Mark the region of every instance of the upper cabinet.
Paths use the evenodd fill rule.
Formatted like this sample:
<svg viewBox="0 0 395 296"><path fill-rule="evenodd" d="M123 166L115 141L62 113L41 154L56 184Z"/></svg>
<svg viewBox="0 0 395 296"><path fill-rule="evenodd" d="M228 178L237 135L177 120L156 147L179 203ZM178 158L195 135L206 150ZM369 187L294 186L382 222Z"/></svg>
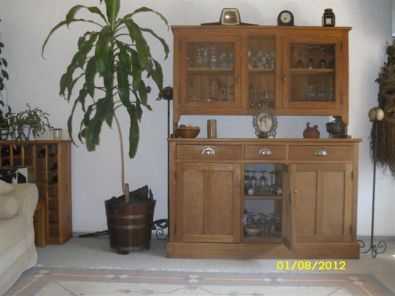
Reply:
<svg viewBox="0 0 395 296"><path fill-rule="evenodd" d="M181 39L179 45L182 53L175 58L178 63L178 76L180 77L178 81L179 101L180 112L191 114L213 113L218 114L224 112L238 113L242 105L240 89L241 68L240 49L241 44L239 36L211 33L196 32Z"/></svg>
<svg viewBox="0 0 395 296"><path fill-rule="evenodd" d="M180 115L185 114L241 115L252 114L257 103L264 102L272 106L278 115L335 115L342 116L344 121L348 123L348 33L351 28L291 27L230 26L178 26L173 28L175 38L174 43L175 54L174 59L174 122L178 122Z"/></svg>
<svg viewBox="0 0 395 296"><path fill-rule="evenodd" d="M282 103L280 113L295 115L341 115L346 121L348 114L347 106L348 104L348 50L346 49L347 41L346 35L342 34L338 36L324 35L320 32L300 32L291 36L286 36L282 45L284 53L283 65L282 90L283 88Z"/></svg>

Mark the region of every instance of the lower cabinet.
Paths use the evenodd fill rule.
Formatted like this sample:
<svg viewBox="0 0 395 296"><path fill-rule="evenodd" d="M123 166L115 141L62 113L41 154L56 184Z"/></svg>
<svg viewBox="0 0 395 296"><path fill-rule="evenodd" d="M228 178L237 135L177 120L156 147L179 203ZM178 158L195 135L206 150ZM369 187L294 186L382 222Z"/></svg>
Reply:
<svg viewBox="0 0 395 296"><path fill-rule="evenodd" d="M181 241L186 242L218 242L222 243L231 242L236 242L240 240L240 165L215 163L208 164L190 163L180 163L177 167L177 225L176 234Z"/></svg>
<svg viewBox="0 0 395 296"><path fill-rule="evenodd" d="M291 165L290 173L291 179L291 191L290 202L292 230L292 242L296 244L300 243L317 242L351 242L353 230L352 226L353 222L352 215L353 213L352 164L320 164L303 164Z"/></svg>
<svg viewBox="0 0 395 296"><path fill-rule="evenodd" d="M219 258L358 258L360 253L356 233L356 216L358 161L358 140L352 139L336 140L332 139L326 140L206 140L202 139L190 140L175 139L170 141L171 157L170 236L167 249L169 257Z"/></svg>

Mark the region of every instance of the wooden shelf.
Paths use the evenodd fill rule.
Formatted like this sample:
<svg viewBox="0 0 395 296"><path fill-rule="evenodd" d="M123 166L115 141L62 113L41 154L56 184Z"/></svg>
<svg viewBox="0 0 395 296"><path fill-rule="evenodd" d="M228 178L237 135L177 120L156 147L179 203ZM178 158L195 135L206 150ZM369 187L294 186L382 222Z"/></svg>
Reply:
<svg viewBox="0 0 395 296"><path fill-rule="evenodd" d="M275 70L274 69L268 70L270 69L253 68L248 67L250 68L248 68L249 72L256 73L274 74L275 72Z"/></svg>
<svg viewBox="0 0 395 296"><path fill-rule="evenodd" d="M245 235L243 241L243 242L248 243L279 243L283 242L283 239L281 237L267 236L259 235L255 236L251 236Z"/></svg>
<svg viewBox="0 0 395 296"><path fill-rule="evenodd" d="M245 199L248 200L282 200L282 195L251 195L245 194Z"/></svg>
<svg viewBox="0 0 395 296"><path fill-rule="evenodd" d="M294 99L290 100L290 103L298 103L302 102L317 103L326 103L324 104L331 103L335 103L335 100L333 99L322 99L324 98L317 99L313 99L315 98L309 99L301 98L299 99Z"/></svg>
<svg viewBox="0 0 395 296"><path fill-rule="evenodd" d="M203 73L207 74L211 73L215 73L215 74L223 72L227 73L231 73L234 71L233 68L228 68L230 69L224 68L217 68L199 67L200 68L195 67L193 68L188 68L188 72L193 73Z"/></svg>
<svg viewBox="0 0 395 296"><path fill-rule="evenodd" d="M313 69L305 68L291 68L290 71L291 74L312 74L310 75L319 74L331 74L335 72L335 70L331 68L326 68L322 69L320 68L311 68Z"/></svg>

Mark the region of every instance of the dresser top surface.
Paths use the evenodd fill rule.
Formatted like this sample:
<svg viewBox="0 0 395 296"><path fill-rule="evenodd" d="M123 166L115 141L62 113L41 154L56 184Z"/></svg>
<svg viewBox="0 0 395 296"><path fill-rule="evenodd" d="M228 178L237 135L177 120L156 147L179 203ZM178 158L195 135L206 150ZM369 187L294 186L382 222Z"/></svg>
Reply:
<svg viewBox="0 0 395 296"><path fill-rule="evenodd" d="M281 138L269 139L247 138L217 138L213 139L201 138L192 138L194 139L186 138L169 138L168 141L171 142L190 144L197 143L246 143L267 144L286 143L290 144L294 143L303 144L345 144L358 143L362 142L362 139L356 138L326 138L316 139L294 138Z"/></svg>

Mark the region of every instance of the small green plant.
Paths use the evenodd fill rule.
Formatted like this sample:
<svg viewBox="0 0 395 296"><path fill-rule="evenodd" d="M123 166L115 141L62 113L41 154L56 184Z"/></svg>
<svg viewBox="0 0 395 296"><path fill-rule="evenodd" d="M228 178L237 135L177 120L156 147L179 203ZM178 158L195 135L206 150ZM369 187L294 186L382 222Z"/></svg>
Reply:
<svg viewBox="0 0 395 296"><path fill-rule="evenodd" d="M27 103L27 109L22 111L15 114L9 113L9 119L10 133L19 139L29 139L31 134L35 137L42 135L46 130L52 127L49 121L49 114L38 107L33 108Z"/></svg>

